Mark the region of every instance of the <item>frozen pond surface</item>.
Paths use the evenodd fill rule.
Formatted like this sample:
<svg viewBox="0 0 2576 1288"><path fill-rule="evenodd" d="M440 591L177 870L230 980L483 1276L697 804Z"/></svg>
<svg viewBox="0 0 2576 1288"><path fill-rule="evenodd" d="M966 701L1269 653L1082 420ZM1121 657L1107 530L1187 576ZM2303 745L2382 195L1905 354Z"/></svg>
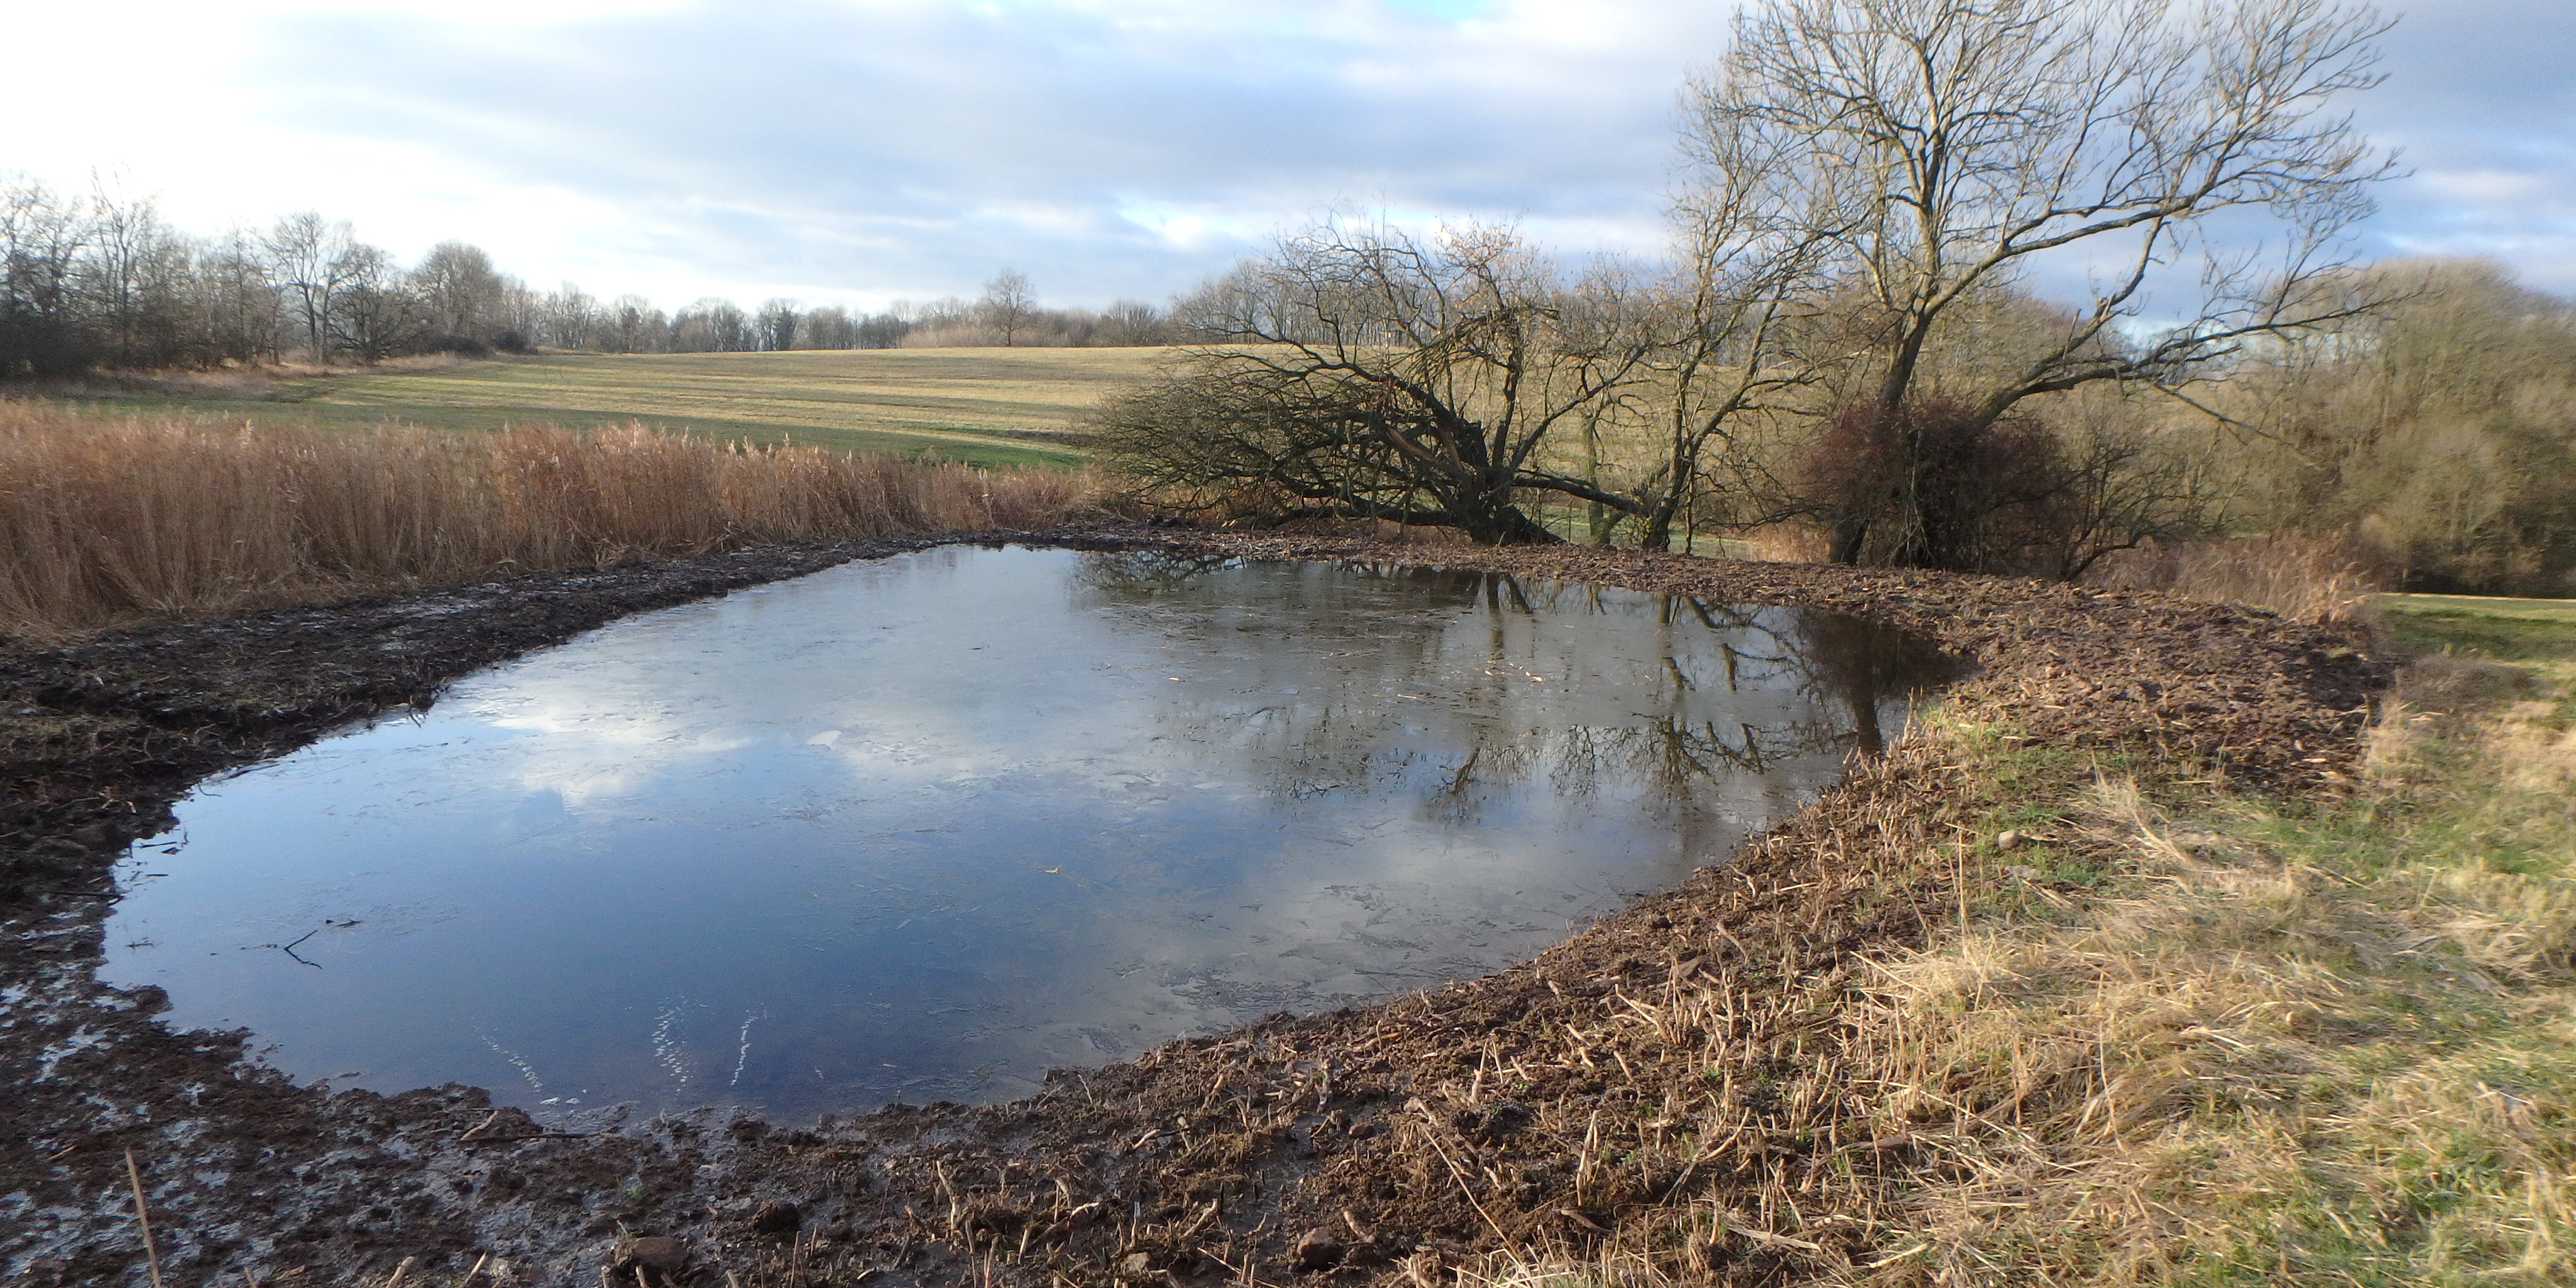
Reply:
<svg viewBox="0 0 2576 1288"><path fill-rule="evenodd" d="M426 715L381 721L205 787L180 806L178 830L133 852L109 934L109 978L168 990L174 1024L251 1029L272 1063L296 1075L390 1091L456 1079L529 1107L741 1103L783 1114L1025 1094L1048 1066L1101 1064L1178 1035L1436 985L1521 960L1638 893L1673 884L1836 778L1846 753L1893 731L1940 663L1918 642L1844 618L1462 573L951 546L634 617L458 683Z"/></svg>

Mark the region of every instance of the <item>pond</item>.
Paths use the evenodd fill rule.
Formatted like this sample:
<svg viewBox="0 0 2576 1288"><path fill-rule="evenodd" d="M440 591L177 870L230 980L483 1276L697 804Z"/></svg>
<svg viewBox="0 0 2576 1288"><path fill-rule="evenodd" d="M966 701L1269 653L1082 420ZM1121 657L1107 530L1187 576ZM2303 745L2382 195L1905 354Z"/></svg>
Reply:
<svg viewBox="0 0 2576 1288"><path fill-rule="evenodd" d="M633 617L455 684L429 712L375 721L201 788L121 866L106 975L167 990L175 1024L249 1030L268 1061L291 1074L388 1091L455 1080L540 1111L739 1103L780 1115L1025 1095L1049 1067L1094 1065L1278 1011L1325 1009L1491 972L1728 852L1744 835L1790 813L1893 730L1947 664L1923 642L1851 619L1455 571L947 546Z"/></svg>

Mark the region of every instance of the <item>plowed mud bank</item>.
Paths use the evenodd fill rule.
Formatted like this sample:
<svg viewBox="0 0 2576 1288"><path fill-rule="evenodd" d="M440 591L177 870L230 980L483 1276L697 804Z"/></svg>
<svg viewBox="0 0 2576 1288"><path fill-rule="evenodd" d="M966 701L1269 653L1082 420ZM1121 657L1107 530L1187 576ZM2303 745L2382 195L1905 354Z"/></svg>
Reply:
<svg viewBox="0 0 2576 1288"><path fill-rule="evenodd" d="M0 650L0 1277L23 1284L143 1283L147 1272L127 1157L137 1166L166 1283L381 1283L408 1257L407 1283L516 1282L759 1283L1437 1282L1491 1249L1649 1245L1711 1282L1783 1282L1871 1252L1868 1222L1835 1208L1910 1165L1905 1137L1859 1132L1875 1090L1845 1073L1840 999L1865 957L1921 942L1945 905L1940 854L1960 840L1957 770L1919 743L1867 763L1788 824L1519 967L1433 993L1172 1043L1128 1064L1055 1075L1042 1095L1006 1106L892 1108L816 1124L714 1116L532 1122L455 1085L390 1096L294 1084L246 1057L246 1035L172 1031L153 1019L162 999L97 983L113 861L202 777L283 753L363 714L432 701L446 680L627 614L932 542L880 542L619 566L126 633L55 651ZM2052 745L2179 757L2296 792L2344 776L2384 668L2357 639L2236 608L2017 581L1585 550L1392 547L1342 540L1107 529L977 536L1085 548L1418 562L1742 603L1808 604L1925 632L1980 668L1945 698L1950 710Z"/></svg>

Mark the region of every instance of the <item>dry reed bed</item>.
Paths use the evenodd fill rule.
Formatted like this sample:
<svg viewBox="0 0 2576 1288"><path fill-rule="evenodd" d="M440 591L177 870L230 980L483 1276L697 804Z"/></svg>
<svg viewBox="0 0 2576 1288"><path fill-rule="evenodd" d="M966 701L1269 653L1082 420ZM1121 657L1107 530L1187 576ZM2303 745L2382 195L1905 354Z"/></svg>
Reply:
<svg viewBox="0 0 2576 1288"><path fill-rule="evenodd" d="M1031 468L985 471L950 462L838 453L818 448L755 448L631 427L585 433L535 425L472 436L392 426L356 433L191 418L90 415L36 403L0 401L0 635L50 642L139 621L184 619L379 590L453 584L501 570L591 566L780 542L843 541L912 533L1034 528L1061 521L1082 499L1085 481L1065 472Z"/></svg>

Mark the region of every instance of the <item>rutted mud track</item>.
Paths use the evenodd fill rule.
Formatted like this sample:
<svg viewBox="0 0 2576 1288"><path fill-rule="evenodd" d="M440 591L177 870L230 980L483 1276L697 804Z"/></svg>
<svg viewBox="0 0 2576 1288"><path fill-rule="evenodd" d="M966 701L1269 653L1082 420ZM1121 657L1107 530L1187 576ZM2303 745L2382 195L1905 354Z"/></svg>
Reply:
<svg viewBox="0 0 2576 1288"><path fill-rule="evenodd" d="M295 1085L247 1060L243 1035L171 1032L152 1018L159 998L97 985L111 862L197 780L296 748L354 716L432 699L445 680L631 613L931 542L778 549L559 574L127 633L56 651L0 652L0 1278L31 1283L143 1282L126 1156L139 1165L166 1280L352 1282L411 1258L419 1280L453 1284L486 1253L512 1282L593 1282L614 1261L624 1281L873 1283L1231 1282L1248 1269L1265 1281L1442 1282L1443 1268L1507 1243L1583 1251L1606 1239L1649 1243L1710 1281L1772 1282L1872 1250L1866 1222L1836 1211L1912 1164L1903 1138L1856 1136L1873 1091L1844 1075L1842 1002L1859 957L1919 942L1944 900L1936 854L1957 840L1955 773L1918 745L1866 765L1792 822L1520 967L1431 994L1170 1044L1130 1064L1055 1077L1043 1095L1007 1106L893 1108L822 1126L696 1116L549 1134L458 1086L386 1096ZM2239 609L2025 582L1583 550L1387 547L1342 540L1115 529L1007 535L1030 543L1273 557L1405 560L1745 603L1815 605L1925 632L1982 668L1948 695L1951 708L2053 744L2185 756L2294 789L2343 775L2383 668L2353 639Z"/></svg>

